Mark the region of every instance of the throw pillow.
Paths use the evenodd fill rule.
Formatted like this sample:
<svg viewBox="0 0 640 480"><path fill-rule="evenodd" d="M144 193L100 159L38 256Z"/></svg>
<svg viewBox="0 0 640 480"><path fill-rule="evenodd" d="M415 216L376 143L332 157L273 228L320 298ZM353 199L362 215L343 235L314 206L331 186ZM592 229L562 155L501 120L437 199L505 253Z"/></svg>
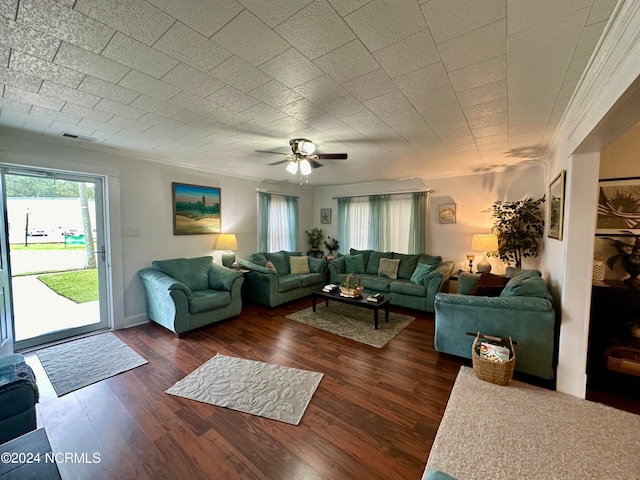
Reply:
<svg viewBox="0 0 640 480"><path fill-rule="evenodd" d="M357 254L353 255L346 255L344 256L346 268L345 266L345 273L350 274L348 273L361 274L365 273L364 262L364 254Z"/></svg>
<svg viewBox="0 0 640 480"><path fill-rule="evenodd" d="M471 289L470 294L477 296L486 296L495 297L499 296L509 280L508 277L496 275L486 272L481 274L480 278Z"/></svg>
<svg viewBox="0 0 640 480"><path fill-rule="evenodd" d="M279 275L284 275L289 274L289 262L287 257L286 257L284 252L275 252L271 253L264 253L267 260L272 262L276 268Z"/></svg>
<svg viewBox="0 0 640 480"><path fill-rule="evenodd" d="M397 279L397 274L399 266L400 260L396 259L381 258L379 264L378 275L392 279Z"/></svg>
<svg viewBox="0 0 640 480"><path fill-rule="evenodd" d="M290 273L294 275L305 274L310 274L309 263L309 256L292 256L289 258L290 262Z"/></svg>
<svg viewBox="0 0 640 480"><path fill-rule="evenodd" d="M500 294L501 297L517 296L526 297L534 297L543 298L553 302L553 299L548 290L544 279L538 276L527 278L517 281L511 280Z"/></svg>
<svg viewBox="0 0 640 480"><path fill-rule="evenodd" d="M365 274L378 275L380 259L385 258L391 259L394 253L390 252L383 252L371 251L368 262L366 264L366 269Z"/></svg>
<svg viewBox="0 0 640 480"><path fill-rule="evenodd" d="M265 266L267 268L274 271L277 275L277 270L274 264L270 261L268 261Z"/></svg>
<svg viewBox="0 0 640 480"><path fill-rule="evenodd" d="M439 470L435 469L429 469L426 475L425 480L456 480L455 478Z"/></svg>
<svg viewBox="0 0 640 480"><path fill-rule="evenodd" d="M411 276L410 281L417 284L423 284L424 280L430 273L434 269L434 265L430 265L421 263L416 265L416 268Z"/></svg>

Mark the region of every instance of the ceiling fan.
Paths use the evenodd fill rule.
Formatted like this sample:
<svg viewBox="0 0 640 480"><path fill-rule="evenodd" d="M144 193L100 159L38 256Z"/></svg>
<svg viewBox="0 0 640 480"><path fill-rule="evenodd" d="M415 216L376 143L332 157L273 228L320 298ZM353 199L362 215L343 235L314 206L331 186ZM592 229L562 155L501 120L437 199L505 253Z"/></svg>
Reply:
<svg viewBox="0 0 640 480"><path fill-rule="evenodd" d="M280 152L268 151L257 151L263 153L270 153L283 155L287 155L289 159L268 164L270 165L276 165L288 162L286 169L288 172L294 175L298 173L300 177L300 184L302 184L302 175L307 177L306 181L308 184L308 176L311 172L312 168L318 168L323 165L316 160L346 160L348 156L346 153L334 154L327 154L319 153L315 154L316 146L313 142L307 139L299 138L289 140L292 153L288 154Z"/></svg>

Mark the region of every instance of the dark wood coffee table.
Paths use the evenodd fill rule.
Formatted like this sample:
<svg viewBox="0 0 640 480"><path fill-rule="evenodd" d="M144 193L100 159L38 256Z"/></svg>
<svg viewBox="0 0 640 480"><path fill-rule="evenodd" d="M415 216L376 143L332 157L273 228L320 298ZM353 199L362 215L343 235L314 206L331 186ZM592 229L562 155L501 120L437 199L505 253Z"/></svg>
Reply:
<svg viewBox="0 0 640 480"><path fill-rule="evenodd" d="M339 291L333 292L325 292L320 290L312 292L313 312L316 312L316 302L318 297L323 298L325 301L326 306L328 306L330 300L369 309L374 311L374 329L378 329L378 313L380 308L384 308L385 316L385 322L388 322L389 318L389 299L388 295L385 295L383 300L376 302L370 302L365 299L369 294L364 292L361 296L354 298L341 296Z"/></svg>

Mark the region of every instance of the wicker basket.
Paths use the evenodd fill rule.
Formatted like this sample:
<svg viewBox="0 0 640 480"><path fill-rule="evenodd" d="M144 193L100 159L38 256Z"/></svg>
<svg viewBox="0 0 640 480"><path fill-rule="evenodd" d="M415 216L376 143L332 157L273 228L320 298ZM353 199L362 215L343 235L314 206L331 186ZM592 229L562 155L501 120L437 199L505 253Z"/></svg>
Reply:
<svg viewBox="0 0 640 480"><path fill-rule="evenodd" d="M347 275L345 280L339 287L341 295L349 297L357 297L361 294L365 287L359 285L359 279L356 274L351 273Z"/></svg>
<svg viewBox="0 0 640 480"><path fill-rule="evenodd" d="M472 361L474 372L479 379L492 383L500 385L507 385L512 381L516 358L512 340L509 336L509 343L511 354L510 359L505 362L494 362L481 357L477 352L477 348L480 337L496 341L502 341L500 338L483 335L478 332L473 342L472 349Z"/></svg>

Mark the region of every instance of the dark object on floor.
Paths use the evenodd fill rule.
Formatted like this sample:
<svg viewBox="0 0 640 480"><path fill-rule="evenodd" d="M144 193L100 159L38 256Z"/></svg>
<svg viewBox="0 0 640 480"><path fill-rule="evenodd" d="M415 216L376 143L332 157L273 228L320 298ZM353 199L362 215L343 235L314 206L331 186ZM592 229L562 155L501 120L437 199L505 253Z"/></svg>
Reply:
<svg viewBox="0 0 640 480"><path fill-rule="evenodd" d="M22 435L36 428L36 412L35 405L38 401L39 396L35 376L32 370L24 361L24 357L19 353L0 357L0 443L4 443Z"/></svg>
<svg viewBox="0 0 640 480"><path fill-rule="evenodd" d="M17 479L62 480L45 430L40 428L3 444L1 448L3 453L7 458L0 462L0 479Z"/></svg>

